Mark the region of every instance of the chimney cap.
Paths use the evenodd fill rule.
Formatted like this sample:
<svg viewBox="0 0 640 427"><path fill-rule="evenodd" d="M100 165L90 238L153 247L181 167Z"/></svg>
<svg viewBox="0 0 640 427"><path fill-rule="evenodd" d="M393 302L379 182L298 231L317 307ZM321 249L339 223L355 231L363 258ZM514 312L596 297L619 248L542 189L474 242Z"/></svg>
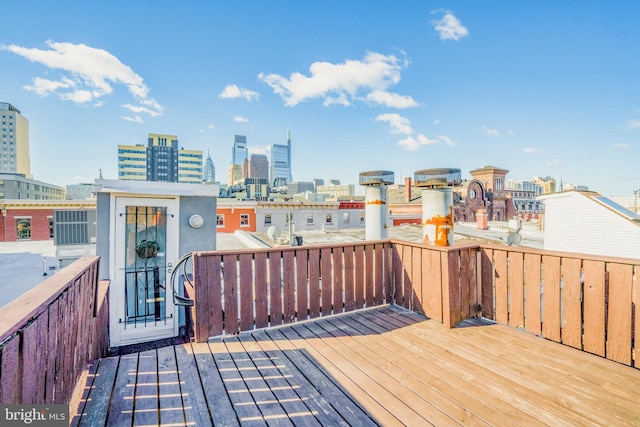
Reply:
<svg viewBox="0 0 640 427"><path fill-rule="evenodd" d="M359 173L359 181L360 185L371 186L381 186L394 184L394 174L392 171L380 170L375 170L373 171L367 171Z"/></svg>

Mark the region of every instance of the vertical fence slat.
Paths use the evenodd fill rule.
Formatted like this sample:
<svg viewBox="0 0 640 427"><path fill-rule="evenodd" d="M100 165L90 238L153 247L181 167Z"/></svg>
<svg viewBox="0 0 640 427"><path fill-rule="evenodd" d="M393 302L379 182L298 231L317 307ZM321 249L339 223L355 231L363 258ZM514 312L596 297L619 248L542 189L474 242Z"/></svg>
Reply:
<svg viewBox="0 0 640 427"><path fill-rule="evenodd" d="M229 334L236 334L239 332L238 291L238 278L237 255L225 255L223 259L224 271L223 277L224 279L224 325L224 331Z"/></svg>
<svg viewBox="0 0 640 427"><path fill-rule="evenodd" d="M424 313L422 306L422 267L421 258L422 248L418 247L413 247L411 254L411 281L412 287L411 296L412 294L411 304L412 310L420 313Z"/></svg>
<svg viewBox="0 0 640 427"><path fill-rule="evenodd" d="M44 403L49 404L54 403L56 376L56 359L58 352L58 347L60 331L60 326L58 322L58 309L59 300L55 300L50 306L48 311L49 321L49 332L45 338L47 343L46 347L47 351L46 364L46 379L45 398ZM93 336L89 335L87 340L92 340Z"/></svg>
<svg viewBox="0 0 640 427"><path fill-rule="evenodd" d="M578 349L582 349L582 327L581 278L581 259L571 258L563 258L561 265L562 280L563 284L562 293L562 343Z"/></svg>
<svg viewBox="0 0 640 427"><path fill-rule="evenodd" d="M393 248L393 272L394 270L393 279L393 288L395 297L394 301L396 305L403 306L403 296L404 288L403 284L404 276L402 257L403 245L396 243Z"/></svg>
<svg viewBox="0 0 640 427"><path fill-rule="evenodd" d="M309 256L308 266L309 270L309 314L310 318L317 318L320 314L320 280L319 276L320 272L320 253L319 249L309 249Z"/></svg>
<svg viewBox="0 0 640 427"><path fill-rule="evenodd" d="M503 250L494 250L493 256L494 260L495 288L495 321L502 324L508 324L508 277L507 252Z"/></svg>
<svg viewBox="0 0 640 427"><path fill-rule="evenodd" d="M365 246L365 296L366 306L369 307L373 306L374 297L373 293L374 285L373 283L374 279L374 264L373 249L373 245L369 244Z"/></svg>
<svg viewBox="0 0 640 427"><path fill-rule="evenodd" d="M493 270L493 249L481 248L480 254L481 276L481 292L482 316L488 319L495 319L495 314L493 297L494 293Z"/></svg>
<svg viewBox="0 0 640 427"><path fill-rule="evenodd" d="M542 330L541 323L541 256L536 254L530 254L526 253L524 257L524 266L525 272L524 276L525 288L525 324L526 330L536 335L541 335Z"/></svg>
<svg viewBox="0 0 640 427"><path fill-rule="evenodd" d="M282 252L280 251L269 253L269 294L270 322L271 326L281 325L283 312L282 303L282 271L281 266Z"/></svg>
<svg viewBox="0 0 640 427"><path fill-rule="evenodd" d="M256 328L263 328L268 326L268 317L269 313L268 304L268 280L267 257L267 253L256 253L254 258L255 272L255 291L256 307L255 320Z"/></svg>
<svg viewBox="0 0 640 427"><path fill-rule="evenodd" d="M354 247L350 246L344 248L344 274L345 278L344 285L344 293L345 311L348 312L355 310L356 306L354 291Z"/></svg>
<svg viewBox="0 0 640 427"><path fill-rule="evenodd" d="M21 355L23 369L22 376L20 380L22 384L22 393L20 403L27 404L37 404L41 402L37 400L36 392L37 384L37 369L33 369L37 364L37 347L39 347L37 329L38 331L38 324L34 322L23 328L21 333L22 349ZM67 357L73 358L73 352L67 352Z"/></svg>
<svg viewBox="0 0 640 427"><path fill-rule="evenodd" d="M560 333L560 258L555 256L545 256L542 257L543 269L543 284L544 288L543 295L544 312L543 333L545 338L553 341L560 342L561 338Z"/></svg>
<svg viewBox="0 0 640 427"><path fill-rule="evenodd" d="M635 355L634 363L634 367L640 368L640 265L635 265L635 271L632 288L632 302L634 310L633 321L634 319L633 327L634 357Z"/></svg>
<svg viewBox="0 0 640 427"><path fill-rule="evenodd" d="M460 295L459 278L459 256L457 251L452 251L448 252L441 252L442 279L443 287L442 299L443 311L443 324L449 328L453 328L461 319Z"/></svg>
<svg viewBox="0 0 640 427"><path fill-rule="evenodd" d="M509 264L509 292L510 294L509 325L516 328L524 326L524 263L523 254L518 252L511 252L508 254Z"/></svg>
<svg viewBox="0 0 640 427"><path fill-rule="evenodd" d="M332 259L331 248L323 248L321 251L321 308L322 316L326 316L332 314Z"/></svg>
<svg viewBox="0 0 640 427"><path fill-rule="evenodd" d="M601 356L605 356L605 262L586 260L583 262L584 278L584 282L583 286L584 294L584 350Z"/></svg>
<svg viewBox="0 0 640 427"><path fill-rule="evenodd" d="M404 245L402 253L403 275L403 306L408 309L412 309L413 290L412 277L412 246Z"/></svg>
<svg viewBox="0 0 640 427"><path fill-rule="evenodd" d="M245 331L252 330L254 326L254 291L253 286L254 282L253 275L253 258L252 254L239 254L240 286L239 292L240 296L240 330Z"/></svg>
<svg viewBox="0 0 640 427"><path fill-rule="evenodd" d="M22 376L20 370L20 347L21 335L17 334L13 338L6 342L2 348L1 360L2 371L0 381L0 401L4 404L14 404L21 403L22 389Z"/></svg>
<svg viewBox="0 0 640 427"><path fill-rule="evenodd" d="M283 253L283 295L284 293L283 302L284 303L283 310L283 323L292 323L295 318L295 304L296 300L295 289L295 261L294 257L295 253L292 251L287 251Z"/></svg>
<svg viewBox="0 0 640 427"><path fill-rule="evenodd" d="M392 279L393 275L392 260L392 244L386 242L383 247L384 254L383 258L384 268L384 285L385 303L392 303L393 288Z"/></svg>
<svg viewBox="0 0 640 427"><path fill-rule="evenodd" d="M423 283L423 298L426 302L426 316L443 323L443 281L441 265L441 252L433 250L423 250L423 275L426 269L426 279Z"/></svg>
<svg viewBox="0 0 640 427"><path fill-rule="evenodd" d="M458 283L460 290L460 295L461 317L465 319L470 317L470 285L471 287L469 265L470 252L469 248L458 251L458 253L460 264L460 275Z"/></svg>
<svg viewBox="0 0 640 427"><path fill-rule="evenodd" d="M365 288L364 284L365 280L365 274L364 269L365 259L364 246L359 245L355 247L355 285L354 294L355 306L357 309L365 307Z"/></svg>
<svg viewBox="0 0 640 427"><path fill-rule="evenodd" d="M631 364L631 304L633 272L633 265L626 265L614 263L608 263L607 270L609 273L609 290L607 324L607 339L606 358L612 360L629 365Z"/></svg>
<svg viewBox="0 0 640 427"><path fill-rule="evenodd" d="M333 263L332 281L333 295L333 313L335 314L344 312L344 288L343 269L344 265L343 256L343 248L337 247L333 249L332 257Z"/></svg>
<svg viewBox="0 0 640 427"><path fill-rule="evenodd" d="M308 249L300 249L295 251L296 284L296 314L298 322L299 321L307 319L309 310L308 295Z"/></svg>
<svg viewBox="0 0 640 427"><path fill-rule="evenodd" d="M384 264L383 260L384 254L384 244L380 243L374 246L374 263L375 267L374 282L374 305L381 305L384 301Z"/></svg>

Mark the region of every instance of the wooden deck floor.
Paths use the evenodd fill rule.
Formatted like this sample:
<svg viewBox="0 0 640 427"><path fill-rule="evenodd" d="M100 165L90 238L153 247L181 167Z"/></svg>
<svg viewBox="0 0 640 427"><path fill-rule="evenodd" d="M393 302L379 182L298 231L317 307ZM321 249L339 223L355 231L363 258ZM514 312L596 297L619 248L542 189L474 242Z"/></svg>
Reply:
<svg viewBox="0 0 640 427"><path fill-rule="evenodd" d="M379 308L216 340L207 344L183 344L124 356L101 359L92 366L84 392L84 398L73 421L77 425L147 426L152 425L385 425L491 425L500 426L571 425L640 425L640 371L500 325L469 326L448 330L438 323L392 306Z"/></svg>

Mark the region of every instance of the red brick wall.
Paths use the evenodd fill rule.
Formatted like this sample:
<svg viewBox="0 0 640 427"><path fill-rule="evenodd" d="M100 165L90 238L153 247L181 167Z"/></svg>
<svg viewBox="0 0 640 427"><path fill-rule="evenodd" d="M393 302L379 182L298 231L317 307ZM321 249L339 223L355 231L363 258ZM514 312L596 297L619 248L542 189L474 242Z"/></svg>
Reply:
<svg viewBox="0 0 640 427"><path fill-rule="evenodd" d="M0 241L7 242L17 241L17 222L16 218L25 217L29 217L31 221L31 236L30 240L50 240L50 234L49 220L53 215L53 209L7 209L4 214L0 210Z"/></svg>

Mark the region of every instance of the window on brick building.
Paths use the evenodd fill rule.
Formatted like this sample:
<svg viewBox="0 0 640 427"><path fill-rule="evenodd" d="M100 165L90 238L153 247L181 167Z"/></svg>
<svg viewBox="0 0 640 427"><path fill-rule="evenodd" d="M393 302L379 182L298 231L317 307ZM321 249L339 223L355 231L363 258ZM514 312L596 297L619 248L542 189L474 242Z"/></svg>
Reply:
<svg viewBox="0 0 640 427"><path fill-rule="evenodd" d="M17 236L17 240L27 240L31 239L31 218L16 218Z"/></svg>
<svg viewBox="0 0 640 427"><path fill-rule="evenodd" d="M217 214L217 227L224 227L224 215L222 214Z"/></svg>
<svg viewBox="0 0 640 427"><path fill-rule="evenodd" d="M240 226L243 227L247 227L250 225L249 220L249 215L247 214L241 214L240 217Z"/></svg>

